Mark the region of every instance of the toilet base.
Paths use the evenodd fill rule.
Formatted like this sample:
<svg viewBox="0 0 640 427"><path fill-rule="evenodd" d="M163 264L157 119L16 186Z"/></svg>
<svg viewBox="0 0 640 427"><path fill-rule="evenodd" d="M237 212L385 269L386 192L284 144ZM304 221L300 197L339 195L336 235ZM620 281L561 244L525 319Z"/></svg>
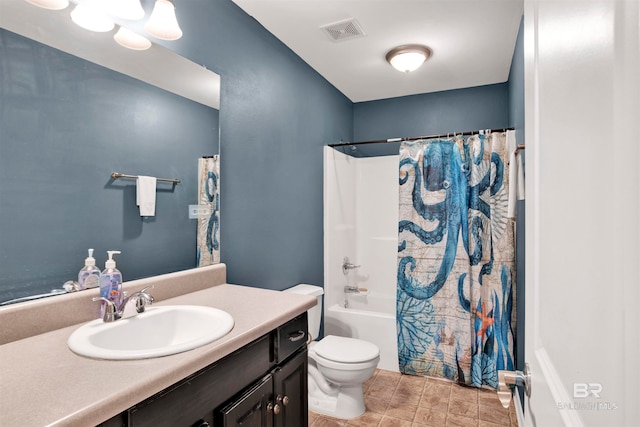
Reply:
<svg viewBox="0 0 640 427"><path fill-rule="evenodd" d="M362 385L341 386L335 395L329 395L325 393L318 387L313 378L309 375L308 394L308 409L314 412L332 417L346 420L356 418L364 414L365 408Z"/></svg>

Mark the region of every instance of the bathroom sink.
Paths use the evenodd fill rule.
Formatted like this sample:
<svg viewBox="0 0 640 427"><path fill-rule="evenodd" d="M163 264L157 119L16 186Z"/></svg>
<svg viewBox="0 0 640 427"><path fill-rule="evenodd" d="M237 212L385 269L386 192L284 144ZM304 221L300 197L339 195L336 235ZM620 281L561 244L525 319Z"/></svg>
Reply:
<svg viewBox="0 0 640 427"><path fill-rule="evenodd" d="M219 309L201 306L178 305L170 306L148 307L145 312L135 316L108 323L99 318L76 329L68 339L68 346L74 352L80 355L94 358L114 360L143 359L170 355L193 349L212 342L225 336L234 326L234 321L231 315Z"/></svg>

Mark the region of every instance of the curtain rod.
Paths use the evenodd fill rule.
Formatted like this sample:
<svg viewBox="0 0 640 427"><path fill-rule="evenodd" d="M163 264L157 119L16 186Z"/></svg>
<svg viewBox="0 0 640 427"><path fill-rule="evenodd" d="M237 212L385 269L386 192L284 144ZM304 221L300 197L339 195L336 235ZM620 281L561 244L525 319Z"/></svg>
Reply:
<svg viewBox="0 0 640 427"><path fill-rule="evenodd" d="M436 135L413 137L393 138L389 139L377 140L354 142L344 142L333 144L328 144L328 146L333 148L345 146L360 145L378 143L385 143L396 142L411 141L425 139L431 139L448 137L455 136L466 136L478 134L482 132L502 132L510 130L514 130L514 128L500 128L498 129L484 130L470 131L459 133L449 133Z"/></svg>

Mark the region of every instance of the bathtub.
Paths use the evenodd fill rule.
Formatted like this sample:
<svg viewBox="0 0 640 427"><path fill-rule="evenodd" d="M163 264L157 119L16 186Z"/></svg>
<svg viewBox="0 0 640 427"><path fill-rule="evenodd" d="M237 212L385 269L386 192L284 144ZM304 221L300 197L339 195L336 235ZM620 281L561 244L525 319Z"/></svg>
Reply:
<svg viewBox="0 0 640 427"><path fill-rule="evenodd" d="M380 360L378 368L391 371L398 372L397 334L396 329L395 310L396 306L394 297L372 294L374 295L348 295L348 308L344 308L344 303L331 305L325 309L324 318L324 335L335 335L362 339L376 344L380 350Z"/></svg>

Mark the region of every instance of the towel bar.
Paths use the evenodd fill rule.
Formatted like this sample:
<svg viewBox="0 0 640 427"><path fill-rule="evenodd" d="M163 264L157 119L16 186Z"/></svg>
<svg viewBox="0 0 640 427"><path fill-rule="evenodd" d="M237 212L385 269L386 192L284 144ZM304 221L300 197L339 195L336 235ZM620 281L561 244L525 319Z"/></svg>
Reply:
<svg viewBox="0 0 640 427"><path fill-rule="evenodd" d="M136 175L131 175L114 172L110 176L115 180L116 180L120 178L125 178L136 179L139 177ZM167 182L171 182L174 184L178 184L182 181L179 179L155 178L159 181Z"/></svg>

